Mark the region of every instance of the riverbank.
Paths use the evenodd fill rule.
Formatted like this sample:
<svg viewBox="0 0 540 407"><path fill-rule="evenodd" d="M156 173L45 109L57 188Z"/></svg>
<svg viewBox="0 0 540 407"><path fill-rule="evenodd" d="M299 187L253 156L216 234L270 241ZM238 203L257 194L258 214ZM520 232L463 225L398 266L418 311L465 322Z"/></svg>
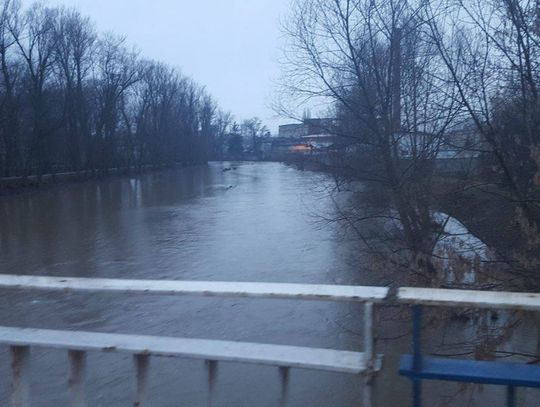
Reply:
<svg viewBox="0 0 540 407"><path fill-rule="evenodd" d="M482 259L482 264L492 277L497 275L496 279L507 289L514 289L536 291L540 283L539 278L529 271L531 267L523 260L528 258L529 235L524 234L517 220L518 205L505 197L504 191L494 184L487 184L479 179L465 180L458 177L438 174L433 179L431 210L434 214L441 213L449 216L459 222L466 232L459 233L457 238L464 234L473 236L485 245L489 254L489 259ZM330 174L335 174L344 169L329 166L323 162L311 159L307 156L290 157L286 163L300 170L306 170ZM384 194L377 188L363 188L362 201L367 202L373 201L376 206L385 201ZM463 251L460 242L456 248L457 253ZM434 255L435 260L440 256Z"/></svg>
<svg viewBox="0 0 540 407"><path fill-rule="evenodd" d="M0 178L0 194L12 193L54 185L77 182L82 182L110 177L125 176L130 176L136 174L141 174L150 172L167 170L173 168L184 168L202 165L206 165L206 162L196 163L177 163L173 165L161 166L147 165L140 167L119 168L99 169L44 174L40 176L36 175L9 177Z"/></svg>

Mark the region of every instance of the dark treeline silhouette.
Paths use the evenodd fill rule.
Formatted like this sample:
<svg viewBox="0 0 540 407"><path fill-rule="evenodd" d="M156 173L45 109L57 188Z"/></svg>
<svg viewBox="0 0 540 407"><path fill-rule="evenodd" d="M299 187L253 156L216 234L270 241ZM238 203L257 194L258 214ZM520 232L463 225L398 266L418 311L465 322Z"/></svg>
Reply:
<svg viewBox="0 0 540 407"><path fill-rule="evenodd" d="M97 33L92 22L73 9L49 7L38 2L24 10L17 0L2 0L0 4L0 177L21 176L72 171L104 170L114 168L170 165L179 162L192 163L206 161L209 157L213 140L219 127L216 122L220 113L215 102L202 86L162 63L143 59L125 45L124 39L111 34L101 35Z"/></svg>

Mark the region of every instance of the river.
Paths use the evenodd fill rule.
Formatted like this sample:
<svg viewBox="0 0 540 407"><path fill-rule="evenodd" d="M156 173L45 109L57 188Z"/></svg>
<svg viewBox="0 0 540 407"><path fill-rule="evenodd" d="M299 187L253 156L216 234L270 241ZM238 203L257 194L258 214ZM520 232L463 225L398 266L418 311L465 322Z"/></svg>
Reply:
<svg viewBox="0 0 540 407"><path fill-rule="evenodd" d="M338 224L323 221L321 216L333 212L333 202L323 190L331 181L323 175L299 170L277 163L246 163L212 163L206 166L62 185L0 197L0 272L8 274L157 279L356 284L380 284L384 282L374 275L353 241L341 235ZM0 299L0 325L158 335L323 347L349 350L361 350L361 306L354 304L273 300L97 294L47 293L2 291ZM206 406L206 375L203 361L152 358L149 397L152 406ZM280 393L280 379L276 368L224 363L219 365L215 406L276 406ZM290 379L289 406L360 406L361 382L358 377L333 373L293 370ZM132 359L129 355L90 353L88 364L88 400L90 406L130 406L134 385ZM66 374L68 365L66 352L33 348L32 395L35 406L52 407L66 405ZM408 337L393 340L380 340L378 346L385 355L385 370L377 381L376 400L380 406L402 406L409 395L409 382L396 375L398 356L410 350ZM444 384L426 391L435 406L459 390L458 386ZM502 389L488 387L492 392L475 391L471 406L497 402L503 395ZM408 324L397 321L379 333L382 337L402 336ZM6 346L0 350L0 375L10 377ZM3 379L0 383L0 405L5 405L9 382ZM537 393L522 391L524 406Z"/></svg>

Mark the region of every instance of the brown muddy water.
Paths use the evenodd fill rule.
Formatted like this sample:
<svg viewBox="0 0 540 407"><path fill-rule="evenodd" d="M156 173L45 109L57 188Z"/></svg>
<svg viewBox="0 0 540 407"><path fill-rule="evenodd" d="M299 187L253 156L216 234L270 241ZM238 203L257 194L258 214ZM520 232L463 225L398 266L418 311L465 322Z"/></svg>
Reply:
<svg viewBox="0 0 540 407"><path fill-rule="evenodd" d="M353 240L341 235L338 224L324 222L316 215L332 213L333 204L323 188L331 183L324 175L301 171L276 163L214 163L204 166L143 175L135 178L119 178L65 185L0 197L0 272L8 274L155 279L356 284L388 284L388 278L375 274ZM2 291L0 298L0 325L205 338L361 350L362 312L360 305L325 302L97 294L49 293ZM152 358L149 396L150 406L206 406L206 373L203 361ZM399 356L410 351L409 320L396 317L400 309L387 309L379 313L377 350L385 355L385 369L376 381L376 406L410 406L409 382L396 374ZM280 378L276 368L224 363L219 365L215 406L276 406L280 395ZM289 406L360 406L361 379L349 375L291 370ZM130 406L134 385L133 362L129 355L89 353L88 368L88 405L93 406ZM32 406L49 407L67 405L66 378L68 364L66 352L36 348L32 350ZM426 406L504 406L504 389L493 386L466 386L444 383L425 383ZM438 351L441 337L454 344L449 353L464 348L475 332L468 323L455 321L443 330L427 332L428 350ZM535 351L539 332L533 319L526 319L500 349ZM10 374L7 347L0 349L0 406L6 405ZM519 389L521 406L540 406L540 391Z"/></svg>

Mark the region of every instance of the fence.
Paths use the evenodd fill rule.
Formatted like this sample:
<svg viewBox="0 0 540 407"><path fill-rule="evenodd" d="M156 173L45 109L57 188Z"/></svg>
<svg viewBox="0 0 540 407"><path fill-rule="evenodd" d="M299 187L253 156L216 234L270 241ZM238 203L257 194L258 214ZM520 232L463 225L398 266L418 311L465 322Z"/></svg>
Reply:
<svg viewBox="0 0 540 407"><path fill-rule="evenodd" d="M135 406L144 406L145 402L150 357L163 356L202 359L206 361L208 380L208 405L212 404L213 393L218 363L222 361L277 366L281 377L281 404L285 405L287 397L289 370L293 368L332 371L358 375L363 378L362 405L368 407L372 405L371 395L374 376L381 369L382 356L374 353L373 326L373 305L387 302L417 305L540 310L540 294L411 288L399 288L396 298L389 298L389 288L334 285L221 282L102 279L0 275L0 288L71 292L120 293L166 295L188 295L306 300L317 301L344 301L364 303L364 352L357 352L329 349L198 339L72 331L64 331L24 328L0 327L0 343L10 346L12 358L12 382L10 398L12 407L28 407L30 403L29 379L30 365L30 348L35 346L62 349L68 352L70 365L69 380L70 406L77 407L85 406L85 366L88 351L121 352L132 354L134 359L136 390L133 397ZM415 379L414 384L419 396L419 379Z"/></svg>
<svg viewBox="0 0 540 407"><path fill-rule="evenodd" d="M30 361L30 347L35 346L64 349L69 353L70 369L69 378L70 406L78 407L85 406L84 387L86 352L90 350L99 350L107 352L126 352L134 355L136 383L135 406L144 406L148 378L149 358L153 356L164 356L202 359L206 361L208 376L208 405L212 405L213 391L218 362L223 361L278 366L281 377L281 404L285 405L287 398L289 368L325 370L360 375L364 378L363 405L367 407L371 406L371 389L373 374L381 368L382 358L373 353L373 304L384 300L388 294L388 288L326 285L219 282L170 281L69 278L0 275L0 288L58 291L130 293L164 295L191 295L331 301L345 301L365 303L364 329L364 352L356 352L316 348L212 340L117 334L4 327L0 327L0 343L10 346L12 357L12 382L10 399L12 407L28 407L30 403L29 381Z"/></svg>

